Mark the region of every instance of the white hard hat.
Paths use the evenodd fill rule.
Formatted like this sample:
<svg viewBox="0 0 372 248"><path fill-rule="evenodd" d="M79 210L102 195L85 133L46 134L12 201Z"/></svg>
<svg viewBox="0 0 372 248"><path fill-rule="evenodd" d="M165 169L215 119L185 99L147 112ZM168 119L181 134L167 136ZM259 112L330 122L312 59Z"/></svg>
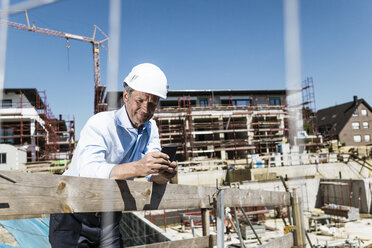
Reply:
<svg viewBox="0 0 372 248"><path fill-rule="evenodd" d="M166 76L160 68L150 63L143 63L143 64L136 65L124 80L124 83L128 84L134 90L143 92L158 96L166 100L167 94L167 88L168 90L167 80Z"/></svg>
<svg viewBox="0 0 372 248"><path fill-rule="evenodd" d="M227 212L225 213L230 213L230 208L228 207L226 207L225 211Z"/></svg>

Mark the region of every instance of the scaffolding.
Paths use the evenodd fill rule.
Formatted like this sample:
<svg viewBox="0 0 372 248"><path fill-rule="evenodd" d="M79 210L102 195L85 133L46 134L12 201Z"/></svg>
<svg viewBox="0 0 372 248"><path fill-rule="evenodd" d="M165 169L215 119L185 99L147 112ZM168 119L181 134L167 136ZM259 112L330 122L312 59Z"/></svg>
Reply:
<svg viewBox="0 0 372 248"><path fill-rule="evenodd" d="M270 153L275 152L279 143L283 142L287 129L285 122L287 115L285 106L279 105L251 106L224 105L206 106L191 106L190 97L184 97L178 101L178 106L170 107L163 107L158 109L154 116L159 128L160 138L162 145L178 145L177 158L178 161L187 161L193 158L204 159L202 158L227 160L246 159L248 154L261 153Z"/></svg>
<svg viewBox="0 0 372 248"><path fill-rule="evenodd" d="M1 143L7 143L27 150L27 159L29 162L57 160L67 160L71 159L75 145L75 122L74 117L63 119L61 114L58 120L53 114L47 102L47 96L45 91L38 91L35 89L12 89L13 94L10 105L2 106L2 112L0 116L1 127L0 140Z"/></svg>
<svg viewBox="0 0 372 248"><path fill-rule="evenodd" d="M204 160L202 159L232 160L249 159L251 154L269 155L273 153L280 153L282 149L279 144L288 143L288 109L284 99L285 94L271 91L251 92L236 91L229 94L205 91L207 92L184 91L171 94L172 99L161 103L154 117L158 125L162 145L178 145L177 161ZM304 122L306 133L303 137L298 134L298 139L304 139L302 146L309 151L314 151L323 145L321 137L317 131L317 120L315 102L314 84L312 77L307 77L302 83L302 93L303 99L301 104L304 114Z"/></svg>

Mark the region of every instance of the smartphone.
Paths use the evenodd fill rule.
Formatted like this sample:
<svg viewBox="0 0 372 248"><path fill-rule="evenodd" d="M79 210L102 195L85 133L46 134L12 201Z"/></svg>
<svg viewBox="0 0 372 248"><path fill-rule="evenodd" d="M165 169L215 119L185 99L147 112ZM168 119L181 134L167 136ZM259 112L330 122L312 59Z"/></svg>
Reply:
<svg viewBox="0 0 372 248"><path fill-rule="evenodd" d="M177 149L177 146L175 145L167 145L169 146L164 146L161 151L161 152L166 154L168 155L170 159L169 159L171 162L174 161Z"/></svg>

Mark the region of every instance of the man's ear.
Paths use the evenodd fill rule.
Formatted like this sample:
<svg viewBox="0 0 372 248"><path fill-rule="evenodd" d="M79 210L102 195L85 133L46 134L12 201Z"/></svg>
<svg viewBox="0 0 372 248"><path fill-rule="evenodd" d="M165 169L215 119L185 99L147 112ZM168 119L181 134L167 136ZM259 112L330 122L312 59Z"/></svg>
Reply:
<svg viewBox="0 0 372 248"><path fill-rule="evenodd" d="M129 98L127 97L129 97L127 91L125 90L123 90L123 100L125 104L127 103Z"/></svg>

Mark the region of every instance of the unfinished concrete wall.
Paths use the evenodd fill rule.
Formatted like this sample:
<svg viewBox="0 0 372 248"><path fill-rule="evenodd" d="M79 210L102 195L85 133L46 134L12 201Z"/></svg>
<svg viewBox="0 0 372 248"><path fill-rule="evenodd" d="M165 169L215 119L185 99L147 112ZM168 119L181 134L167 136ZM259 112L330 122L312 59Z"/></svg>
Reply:
<svg viewBox="0 0 372 248"><path fill-rule="evenodd" d="M359 209L360 213L371 213L371 190L372 180L370 179L355 180L341 179L321 179L320 184L316 205L317 209L327 204L334 204L354 207Z"/></svg>
<svg viewBox="0 0 372 248"><path fill-rule="evenodd" d="M350 161L349 163L335 163L302 165L292 166L284 166L265 168L256 168L251 170L251 176L252 180L259 180L265 175L270 173L274 173L278 176L280 175L284 177L293 178L300 177L319 176L325 178L338 179L342 178L349 179L358 179L369 178L371 175L371 171L363 167L355 162Z"/></svg>
<svg viewBox="0 0 372 248"><path fill-rule="evenodd" d="M228 182L241 182L250 180L254 181L273 180L278 176L282 176L290 179L320 177L324 178L337 179L341 177L347 179L358 179L369 178L371 173L369 170L354 162L349 162L348 164L342 163L335 163L319 164L317 167L316 164L292 166L284 166L265 168L259 168L249 169L249 171L243 169L241 170L229 171L229 175L227 175L227 170L212 170L189 172L182 172L178 173L178 184L214 186L216 185L216 178L221 183L225 181ZM318 172L316 171L318 166Z"/></svg>

